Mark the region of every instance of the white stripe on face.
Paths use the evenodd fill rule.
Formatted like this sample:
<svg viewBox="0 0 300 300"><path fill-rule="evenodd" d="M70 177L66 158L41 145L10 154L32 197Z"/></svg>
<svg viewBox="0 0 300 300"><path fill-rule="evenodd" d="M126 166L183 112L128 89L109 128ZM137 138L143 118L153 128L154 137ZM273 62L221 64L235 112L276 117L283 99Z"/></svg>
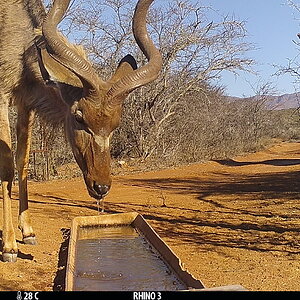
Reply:
<svg viewBox="0 0 300 300"><path fill-rule="evenodd" d="M106 150L108 150L110 146L110 139L112 134L111 134L107 137L106 137L99 135L93 135L94 139L96 143L100 148L100 151L103 152Z"/></svg>

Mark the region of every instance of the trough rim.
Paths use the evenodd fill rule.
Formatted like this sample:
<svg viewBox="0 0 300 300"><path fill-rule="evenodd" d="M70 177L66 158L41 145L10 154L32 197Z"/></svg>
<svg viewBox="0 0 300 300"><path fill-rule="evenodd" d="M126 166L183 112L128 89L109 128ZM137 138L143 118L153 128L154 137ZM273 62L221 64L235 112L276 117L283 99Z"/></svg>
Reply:
<svg viewBox="0 0 300 300"><path fill-rule="evenodd" d="M78 229L81 227L106 226L120 226L125 225L132 226L139 231L158 252L170 268L175 272L178 277L188 289L204 289L205 287L201 281L197 279L184 268L184 265L169 246L163 241L151 226L142 216L136 212L126 212L128 213L106 214L95 216L85 216L75 217L72 221L69 243L69 247L66 271L65 290L68 291L73 291L74 287L75 267L76 243L78 235Z"/></svg>

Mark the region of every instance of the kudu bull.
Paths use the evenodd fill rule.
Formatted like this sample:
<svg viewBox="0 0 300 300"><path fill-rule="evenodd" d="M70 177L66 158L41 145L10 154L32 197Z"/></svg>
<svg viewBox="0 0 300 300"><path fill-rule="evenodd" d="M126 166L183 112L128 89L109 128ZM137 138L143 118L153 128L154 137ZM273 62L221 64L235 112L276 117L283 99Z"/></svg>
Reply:
<svg viewBox="0 0 300 300"><path fill-rule="evenodd" d="M81 47L71 44L57 29L68 7L70 0L55 0L49 12L46 14L41 0L8 0L2 2L0 8L0 165L0 175L3 197L3 210L2 253L3 261L16 262L18 251L13 224L11 208L11 191L14 174L14 162L12 153L8 109L9 105L15 105L18 111L16 165L18 173L19 191L19 219L18 226L22 233L24 243L31 244L36 243L28 209L27 175L30 146L31 131L35 113L51 123L60 123L64 125L66 134L77 162L82 171L88 192L93 198L100 199L107 194L111 186L110 167L110 139L115 128L119 125L123 101L133 90L156 79L161 68L162 62L161 55L149 37L146 27L146 15L153 0L138 0L133 19L133 33L137 43L149 62L138 69L134 58L128 55L122 59L116 71L108 81L101 80L85 55Z"/></svg>

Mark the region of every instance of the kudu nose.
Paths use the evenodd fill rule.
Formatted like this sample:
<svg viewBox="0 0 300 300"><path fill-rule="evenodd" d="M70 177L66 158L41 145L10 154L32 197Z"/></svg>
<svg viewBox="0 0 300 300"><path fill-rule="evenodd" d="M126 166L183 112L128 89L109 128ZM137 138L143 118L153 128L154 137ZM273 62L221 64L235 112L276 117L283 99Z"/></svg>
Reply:
<svg viewBox="0 0 300 300"><path fill-rule="evenodd" d="M94 189L97 194L102 197L106 195L109 192L110 186L106 185L102 185L95 182L93 186Z"/></svg>

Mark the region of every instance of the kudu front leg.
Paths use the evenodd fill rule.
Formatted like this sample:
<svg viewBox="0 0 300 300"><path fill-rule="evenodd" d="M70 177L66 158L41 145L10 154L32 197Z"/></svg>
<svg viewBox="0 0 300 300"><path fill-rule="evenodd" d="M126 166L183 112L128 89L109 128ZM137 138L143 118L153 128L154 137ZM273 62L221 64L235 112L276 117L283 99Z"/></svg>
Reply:
<svg viewBox="0 0 300 300"><path fill-rule="evenodd" d="M2 105L0 108L0 171L0 177L2 189L3 201L3 220L2 243L2 253L3 261L12 262L16 262L18 250L17 246L12 218L11 199L11 193L12 185L14 174L14 165L12 152L11 147L11 140L7 105Z"/></svg>
<svg viewBox="0 0 300 300"><path fill-rule="evenodd" d="M19 192L19 229L21 230L23 237L23 242L26 244L36 245L36 240L35 235L31 224L31 220L29 211L28 206L28 195L27 184L28 166L30 149L32 126L33 128L34 114L32 111L28 111L18 107L17 134L17 144L16 163L18 172Z"/></svg>
<svg viewBox="0 0 300 300"><path fill-rule="evenodd" d="M12 180L5 180L1 181L3 196L3 223L2 242L3 246L2 253L2 257L4 262L16 262L17 258L18 250L15 235L12 219L11 202L11 194Z"/></svg>

